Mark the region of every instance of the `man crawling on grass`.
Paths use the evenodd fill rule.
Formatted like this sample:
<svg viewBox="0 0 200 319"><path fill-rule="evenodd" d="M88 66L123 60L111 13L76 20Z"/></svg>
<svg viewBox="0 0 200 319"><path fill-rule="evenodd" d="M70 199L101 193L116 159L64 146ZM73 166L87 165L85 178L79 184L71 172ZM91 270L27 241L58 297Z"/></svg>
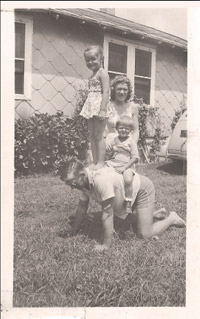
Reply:
<svg viewBox="0 0 200 319"><path fill-rule="evenodd" d="M132 207L132 214L126 214L124 210L124 202L125 198L124 183L122 174L118 174L112 167L105 166L97 170L91 170L83 165L81 162L76 159L71 159L70 161L66 162L60 170L60 177L66 184L72 188L78 188L81 192L79 202L71 231L71 235L76 235L80 229L82 223L86 215L88 209L89 199L91 197L101 204L102 210L103 241L101 245L96 245L95 250L102 251L110 247L113 241L114 225L114 216L118 217L122 222L122 229L125 229L127 224L132 224L133 229L135 229L138 237L146 239L161 235L163 232L171 226L181 227L185 227L185 221L178 216L176 212L171 212L168 214L164 208L154 211L154 207L155 193L154 186L150 179L140 174L136 173L133 182Z"/></svg>

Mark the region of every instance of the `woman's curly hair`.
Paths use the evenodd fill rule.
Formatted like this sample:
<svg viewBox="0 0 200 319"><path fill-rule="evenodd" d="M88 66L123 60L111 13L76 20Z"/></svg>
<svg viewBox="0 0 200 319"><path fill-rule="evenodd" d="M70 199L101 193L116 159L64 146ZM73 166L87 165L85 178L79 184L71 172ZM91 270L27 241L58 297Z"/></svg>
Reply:
<svg viewBox="0 0 200 319"><path fill-rule="evenodd" d="M124 76L116 76L113 80L111 84L111 92L110 97L113 102L115 99L115 91L116 85L120 83L121 84L125 84L123 83L127 84L128 89L128 93L127 96L126 101L130 99L132 92L132 88L130 80L129 81L128 77Z"/></svg>

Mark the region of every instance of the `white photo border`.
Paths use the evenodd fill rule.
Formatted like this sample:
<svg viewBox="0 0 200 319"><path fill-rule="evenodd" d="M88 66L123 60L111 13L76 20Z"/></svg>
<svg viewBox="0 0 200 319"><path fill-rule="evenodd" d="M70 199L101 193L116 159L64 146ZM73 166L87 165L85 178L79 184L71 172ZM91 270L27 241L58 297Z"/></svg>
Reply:
<svg viewBox="0 0 200 319"><path fill-rule="evenodd" d="M200 238L199 234L200 224L200 135L200 106L199 106L200 76L200 1L184 1L180 2L172 1L163 1L162 4L155 1L126 1L122 3L118 2L84 2L63 1L53 2L31 1L27 2L13 1L8 2L2 1L2 6L1 23L2 29L1 33L2 51L1 59L2 79L1 87L2 105L2 179L2 302L3 318L7 319L26 318L48 318L85 319L120 318L127 319L138 318L142 319L148 317L149 319L162 318L176 318L179 316L183 319L198 318L200 313L199 292L200 294L200 261L199 246ZM187 198L188 202L187 211L187 254L186 307L176 307L120 308L12 308L13 286L13 268L14 214L14 102L14 8L22 8L29 7L33 8L56 7L86 7L111 7L112 5L116 7L130 8L135 7L141 8L150 7L162 7L187 8L188 12L188 48L189 52L188 57L188 129L189 133L188 142L188 164L187 187Z"/></svg>

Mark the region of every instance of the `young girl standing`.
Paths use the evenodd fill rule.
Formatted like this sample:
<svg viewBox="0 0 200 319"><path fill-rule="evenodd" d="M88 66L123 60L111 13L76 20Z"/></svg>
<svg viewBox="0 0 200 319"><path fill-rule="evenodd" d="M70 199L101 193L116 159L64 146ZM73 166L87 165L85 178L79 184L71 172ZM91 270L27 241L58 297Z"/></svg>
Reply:
<svg viewBox="0 0 200 319"><path fill-rule="evenodd" d="M108 109L109 93L109 75L102 66L103 62L103 52L100 46L91 46L85 50L84 55L85 61L87 66L93 73L89 79L88 84L89 89L88 96L80 114L81 115L88 120L88 125L91 142L91 146L94 165L93 169L97 169L104 165L106 149L105 140L103 135L107 120L111 113Z"/></svg>

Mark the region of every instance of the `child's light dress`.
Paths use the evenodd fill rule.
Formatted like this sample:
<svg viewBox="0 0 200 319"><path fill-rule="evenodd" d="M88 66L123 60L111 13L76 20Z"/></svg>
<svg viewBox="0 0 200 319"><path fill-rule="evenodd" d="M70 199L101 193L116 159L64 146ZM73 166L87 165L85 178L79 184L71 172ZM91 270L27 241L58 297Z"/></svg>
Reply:
<svg viewBox="0 0 200 319"><path fill-rule="evenodd" d="M100 111L102 100L102 88L100 80L95 76L91 78L89 78L88 83L88 95L86 100L80 113L80 115L87 119L89 119L95 116L99 116L98 115ZM107 105L106 113L105 116L106 118L110 117L113 113L113 110L110 105Z"/></svg>
<svg viewBox="0 0 200 319"><path fill-rule="evenodd" d="M111 159L107 161L106 162L108 166L111 166L115 168L121 168L125 166L130 160L133 157L139 159L138 148L137 150L137 145L131 135L125 141L121 142L118 137L119 136L117 136L112 139L109 144L110 148L112 148L113 152L113 155ZM130 168L133 172L134 174L135 172L135 164L133 164Z"/></svg>

